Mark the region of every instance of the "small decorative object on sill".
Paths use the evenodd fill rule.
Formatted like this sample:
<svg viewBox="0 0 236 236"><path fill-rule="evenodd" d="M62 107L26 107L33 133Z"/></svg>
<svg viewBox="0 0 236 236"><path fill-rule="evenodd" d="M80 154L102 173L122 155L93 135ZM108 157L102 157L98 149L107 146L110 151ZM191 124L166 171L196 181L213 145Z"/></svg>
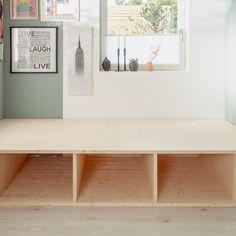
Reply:
<svg viewBox="0 0 236 236"><path fill-rule="evenodd" d="M148 71L153 71L153 59L154 61L159 54L160 49L161 47L161 43L157 48L151 47L151 53L149 61L147 62L146 69Z"/></svg>
<svg viewBox="0 0 236 236"><path fill-rule="evenodd" d="M118 36L118 41L117 54L117 70L120 71L120 36Z"/></svg>
<svg viewBox="0 0 236 236"><path fill-rule="evenodd" d="M153 71L153 65L152 61L148 61L146 67L147 71Z"/></svg>
<svg viewBox="0 0 236 236"><path fill-rule="evenodd" d="M111 66L111 62L110 61L106 56L102 63L102 67L104 71L110 71Z"/></svg>
<svg viewBox="0 0 236 236"><path fill-rule="evenodd" d="M129 70L132 71L138 71L138 65L139 67L138 63L138 59L136 58L131 58L129 61Z"/></svg>
<svg viewBox="0 0 236 236"><path fill-rule="evenodd" d="M127 54L126 43L126 36L124 36L124 71L128 70L126 68L126 58Z"/></svg>

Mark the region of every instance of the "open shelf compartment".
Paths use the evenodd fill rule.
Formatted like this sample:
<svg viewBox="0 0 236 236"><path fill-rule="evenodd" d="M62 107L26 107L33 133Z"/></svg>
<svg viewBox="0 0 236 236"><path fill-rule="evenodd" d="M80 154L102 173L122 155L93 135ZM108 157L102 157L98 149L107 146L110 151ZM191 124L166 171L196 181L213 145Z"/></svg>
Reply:
<svg viewBox="0 0 236 236"><path fill-rule="evenodd" d="M235 190L235 154L219 155L210 154L206 155L158 155L158 186L159 190L158 197L158 202L171 204L178 203L195 204L197 205L203 203L211 205L212 204L229 204L234 202L235 198L234 194Z"/></svg>
<svg viewBox="0 0 236 236"><path fill-rule="evenodd" d="M151 206L169 206L173 205L182 206L236 206L236 154L206 154L192 155L180 154L176 155L170 154L115 154L73 154L69 155L36 155L14 154L0 154L0 206L108 206Z"/></svg>
<svg viewBox="0 0 236 236"><path fill-rule="evenodd" d="M47 205L62 205L68 203L73 203L73 193L72 189L73 185L72 170L72 155L65 156L61 155L34 155L12 154L1 154L0 157L1 168L0 175L0 204L25 206L38 205L36 206Z"/></svg>
<svg viewBox="0 0 236 236"><path fill-rule="evenodd" d="M155 166L156 156L151 154L141 155L128 155L123 154L119 155L74 155L74 201L84 205L89 204L96 205L110 203L120 203L124 204L129 203L153 203L157 197L157 177L154 166Z"/></svg>

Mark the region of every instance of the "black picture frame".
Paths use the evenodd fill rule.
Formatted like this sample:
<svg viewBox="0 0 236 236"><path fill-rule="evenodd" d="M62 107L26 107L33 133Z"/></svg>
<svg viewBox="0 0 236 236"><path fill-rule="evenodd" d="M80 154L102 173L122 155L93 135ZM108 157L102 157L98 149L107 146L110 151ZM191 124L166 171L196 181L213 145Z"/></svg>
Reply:
<svg viewBox="0 0 236 236"><path fill-rule="evenodd" d="M13 74L57 74L58 72L58 26L13 26L11 27L10 28L10 73ZM24 71L22 69L19 71L15 71L13 68L13 61L14 55L13 42L14 44L13 37L13 30L15 30L16 29L24 29L29 30L36 29L36 31L39 29L55 29L55 42L54 40L55 45L55 49L54 53L55 59L54 58L55 64L55 69L52 71L34 71L32 68L32 71L28 71L31 69L29 68Z"/></svg>

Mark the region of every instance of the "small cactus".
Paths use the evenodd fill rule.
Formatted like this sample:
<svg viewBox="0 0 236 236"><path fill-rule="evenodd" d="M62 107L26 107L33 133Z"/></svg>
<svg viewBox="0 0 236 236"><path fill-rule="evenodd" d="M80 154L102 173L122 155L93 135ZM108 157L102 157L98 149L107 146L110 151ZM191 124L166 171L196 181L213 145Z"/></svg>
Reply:
<svg viewBox="0 0 236 236"><path fill-rule="evenodd" d="M128 61L131 63L138 64L138 58L132 58Z"/></svg>

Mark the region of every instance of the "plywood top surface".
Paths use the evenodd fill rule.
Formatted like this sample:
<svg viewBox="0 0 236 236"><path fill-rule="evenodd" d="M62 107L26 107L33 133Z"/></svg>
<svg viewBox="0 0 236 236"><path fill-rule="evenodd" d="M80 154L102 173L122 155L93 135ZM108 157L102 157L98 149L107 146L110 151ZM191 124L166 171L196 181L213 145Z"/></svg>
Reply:
<svg viewBox="0 0 236 236"><path fill-rule="evenodd" d="M231 152L236 152L236 127L225 121L221 120L131 120L77 120L69 119L67 120L0 120L0 153L8 152L45 153L68 153L72 152L85 153L145 153L153 152L166 153L186 153L201 152L205 153L212 152L218 153Z"/></svg>

